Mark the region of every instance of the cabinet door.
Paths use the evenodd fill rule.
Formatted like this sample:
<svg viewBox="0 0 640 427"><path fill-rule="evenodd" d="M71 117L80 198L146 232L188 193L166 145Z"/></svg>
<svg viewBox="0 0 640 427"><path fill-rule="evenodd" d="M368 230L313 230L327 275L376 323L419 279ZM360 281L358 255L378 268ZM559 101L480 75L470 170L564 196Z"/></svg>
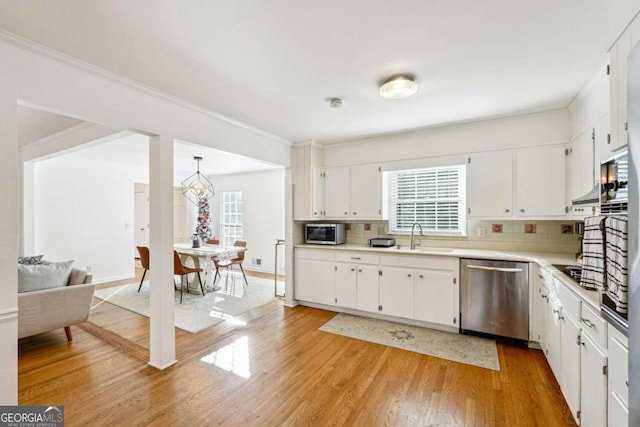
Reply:
<svg viewBox="0 0 640 427"><path fill-rule="evenodd" d="M380 304L382 308L381 313L393 316L408 318L414 318L414 270L403 268L383 267L380 279Z"/></svg>
<svg viewBox="0 0 640 427"><path fill-rule="evenodd" d="M325 169L325 204L325 216L329 218L344 218L349 217L349 206L350 202L349 185L349 167L339 167L337 168L329 168Z"/></svg>
<svg viewBox="0 0 640 427"><path fill-rule="evenodd" d="M621 426L629 426L629 420L628 407L624 404L619 396L615 393L611 393L609 399L609 410L608 417L609 419L608 426L612 427Z"/></svg>
<svg viewBox="0 0 640 427"><path fill-rule="evenodd" d="M614 140L615 150L627 145L627 62L627 58L631 50L631 34L628 29L621 36L616 43L618 49L617 58L618 69L617 82L617 118L616 122L617 128L617 138Z"/></svg>
<svg viewBox="0 0 640 427"><path fill-rule="evenodd" d="M469 216L476 217L510 217L513 213L513 154L512 150L473 154L468 169L468 198Z"/></svg>
<svg viewBox="0 0 640 427"><path fill-rule="evenodd" d="M325 209L324 204L325 197L324 190L324 170L320 168L311 168L312 186L312 194L311 198L312 216L314 218L320 218L324 217L324 213Z"/></svg>
<svg viewBox="0 0 640 427"><path fill-rule="evenodd" d="M432 270L416 270L414 307L415 319L428 322L449 326L458 326L459 301L457 279L456 273L452 271Z"/></svg>
<svg viewBox="0 0 640 427"><path fill-rule="evenodd" d="M575 421L578 422L577 414L580 409L580 346L578 345L580 332L580 328L577 322L564 312L560 320L561 349L560 353L561 359L560 377L558 379L564 396L571 411Z"/></svg>
<svg viewBox="0 0 640 427"><path fill-rule="evenodd" d="M547 305L547 327L546 331L547 347L546 355L549 364L556 378L559 379L561 374L560 343L560 322L559 318L560 308L552 302L553 298L548 298L549 302Z"/></svg>
<svg viewBox="0 0 640 427"><path fill-rule="evenodd" d="M369 265L357 265L357 284L356 307L359 310L377 313L379 304L378 279L378 267Z"/></svg>
<svg viewBox="0 0 640 427"><path fill-rule="evenodd" d="M604 354L593 342L587 335L581 334L581 427L598 427L606 425L607 379L603 368L607 365L607 358Z"/></svg>
<svg viewBox="0 0 640 427"><path fill-rule="evenodd" d="M335 301L334 291L335 283L335 263L327 261L323 261L303 259L296 259L295 288L295 298L299 300L329 305L334 305Z"/></svg>
<svg viewBox="0 0 640 427"><path fill-rule="evenodd" d="M367 218L374 219L381 218L382 214L381 207L381 173L379 165L365 165L361 166L355 166L350 168L350 216L354 218Z"/></svg>
<svg viewBox="0 0 640 427"><path fill-rule="evenodd" d="M566 204L565 171L565 146L554 145L516 150L516 216L564 216Z"/></svg>
<svg viewBox="0 0 640 427"><path fill-rule="evenodd" d="M335 294L336 300L335 302L337 306L349 308L356 308L357 302L357 264L341 263L337 263L336 266Z"/></svg>

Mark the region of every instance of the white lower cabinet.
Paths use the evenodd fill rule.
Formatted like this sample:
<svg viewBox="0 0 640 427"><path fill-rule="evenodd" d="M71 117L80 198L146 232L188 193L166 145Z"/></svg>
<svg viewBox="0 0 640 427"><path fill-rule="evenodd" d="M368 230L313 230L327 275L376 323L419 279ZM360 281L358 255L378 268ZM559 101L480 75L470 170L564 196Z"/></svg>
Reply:
<svg viewBox="0 0 640 427"><path fill-rule="evenodd" d="M608 382L608 425L612 427L628 425L628 338L612 326L610 324L608 328L609 333L608 340L609 369Z"/></svg>
<svg viewBox="0 0 640 427"><path fill-rule="evenodd" d="M580 338L580 326L574 319L563 310L560 321L561 327L560 336L561 334L561 370L559 380L561 390L570 409L575 421L579 421L578 416L580 409L580 386L581 372L579 340Z"/></svg>
<svg viewBox="0 0 640 427"><path fill-rule="evenodd" d="M416 271L414 307L414 311L415 319L432 323L456 327L458 326L459 306L459 296L457 280L459 274L454 270L429 270L425 269Z"/></svg>
<svg viewBox="0 0 640 427"><path fill-rule="evenodd" d="M594 342L586 333L581 334L581 349L580 353L581 373L581 393L580 425L583 427L599 427L606 426L607 388L607 377L606 373L607 359L606 355Z"/></svg>
<svg viewBox="0 0 640 427"><path fill-rule="evenodd" d="M358 266L354 264L342 263L336 263L335 274L335 304L340 307L351 308L356 308L357 304L357 286Z"/></svg>
<svg viewBox="0 0 640 427"><path fill-rule="evenodd" d="M297 258L295 272L295 294L297 299L320 304L333 305L335 302L335 263L332 261L313 259Z"/></svg>
<svg viewBox="0 0 640 427"><path fill-rule="evenodd" d="M536 304L534 299L533 308L537 307L536 317L545 321L539 321L536 327L539 331L538 340L576 422L583 427L588 426L607 427L607 372L608 368L606 323L597 311L575 294L561 281L551 276L549 272L540 271L533 296L543 302ZM616 427L623 424L612 423L612 417L623 417L624 407L612 408L613 403L609 395L609 427ZM618 362L617 365L625 365L625 362Z"/></svg>
<svg viewBox="0 0 640 427"><path fill-rule="evenodd" d="M414 299L414 279L415 273L412 269L382 266L379 284L379 310L381 314L414 319L414 309L413 305Z"/></svg>
<svg viewBox="0 0 640 427"><path fill-rule="evenodd" d="M296 248L295 281L295 298L299 301L343 308L426 322L435 325L445 326L449 329L458 326L459 304L458 276L459 272L459 258L449 257L402 255L381 255L363 252L327 249Z"/></svg>

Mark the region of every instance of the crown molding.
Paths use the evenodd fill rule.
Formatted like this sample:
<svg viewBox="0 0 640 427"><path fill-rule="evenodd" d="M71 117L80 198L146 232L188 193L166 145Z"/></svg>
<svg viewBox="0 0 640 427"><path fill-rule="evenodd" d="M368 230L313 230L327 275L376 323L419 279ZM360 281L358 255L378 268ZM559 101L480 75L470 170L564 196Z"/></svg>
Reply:
<svg viewBox="0 0 640 427"><path fill-rule="evenodd" d="M173 96L141 83L105 69L81 60L69 55L50 48L2 29L0 29L0 40L7 42L13 45L50 58L62 63L130 88L190 110L227 123L234 126L245 130L254 134L288 146L293 145L291 141L281 137L212 111L192 102L187 101L179 97Z"/></svg>

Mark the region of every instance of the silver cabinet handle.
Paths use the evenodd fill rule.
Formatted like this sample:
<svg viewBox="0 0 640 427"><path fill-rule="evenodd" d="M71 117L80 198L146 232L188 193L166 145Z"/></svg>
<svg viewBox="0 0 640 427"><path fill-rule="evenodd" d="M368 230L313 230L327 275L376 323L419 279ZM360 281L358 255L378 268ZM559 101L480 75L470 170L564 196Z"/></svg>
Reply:
<svg viewBox="0 0 640 427"><path fill-rule="evenodd" d="M422 280L423 276L422 274L418 276L420 277L418 278L421 278Z"/></svg>
<svg viewBox="0 0 640 427"><path fill-rule="evenodd" d="M360 270L359 268L358 272L362 272L361 268Z"/></svg>
<svg viewBox="0 0 640 427"><path fill-rule="evenodd" d="M505 209L505 212L508 213L510 212L510 209Z"/></svg>
<svg viewBox="0 0 640 427"><path fill-rule="evenodd" d="M355 271L355 268L351 268L351 271Z"/></svg>
<svg viewBox="0 0 640 427"><path fill-rule="evenodd" d="M408 277L412 277L412 275L410 274L408 274Z"/></svg>
<svg viewBox="0 0 640 427"><path fill-rule="evenodd" d="M361 260L361 258L359 257L350 257L350 259L355 260Z"/></svg>
<svg viewBox="0 0 640 427"><path fill-rule="evenodd" d="M519 268L512 268L490 267L486 266L470 265L465 266L469 269L473 269L489 271L507 272L511 273L515 273L522 272L523 270Z"/></svg>
<svg viewBox="0 0 640 427"><path fill-rule="evenodd" d="M348 212L344 212L344 215L348 215Z"/></svg>
<svg viewBox="0 0 640 427"><path fill-rule="evenodd" d="M520 209L520 212L523 213L525 212L525 209Z"/></svg>
<svg viewBox="0 0 640 427"><path fill-rule="evenodd" d="M581 318L581 321L586 324L589 328L593 328L595 326L589 319Z"/></svg>

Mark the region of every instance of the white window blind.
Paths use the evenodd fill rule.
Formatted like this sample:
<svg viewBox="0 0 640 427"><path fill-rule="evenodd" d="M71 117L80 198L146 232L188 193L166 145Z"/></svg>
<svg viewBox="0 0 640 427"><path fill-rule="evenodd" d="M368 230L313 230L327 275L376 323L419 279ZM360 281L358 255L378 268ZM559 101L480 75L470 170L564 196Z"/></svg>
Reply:
<svg viewBox="0 0 640 427"><path fill-rule="evenodd" d="M402 234L410 232L413 224L417 221L423 228L425 233L449 235L466 235L466 165L461 165L389 172L390 232Z"/></svg>
<svg viewBox="0 0 640 427"><path fill-rule="evenodd" d="M226 245L233 245L236 240L242 240L243 236L243 216L242 195L242 191L224 191L221 195L222 204L221 221L221 244Z"/></svg>

